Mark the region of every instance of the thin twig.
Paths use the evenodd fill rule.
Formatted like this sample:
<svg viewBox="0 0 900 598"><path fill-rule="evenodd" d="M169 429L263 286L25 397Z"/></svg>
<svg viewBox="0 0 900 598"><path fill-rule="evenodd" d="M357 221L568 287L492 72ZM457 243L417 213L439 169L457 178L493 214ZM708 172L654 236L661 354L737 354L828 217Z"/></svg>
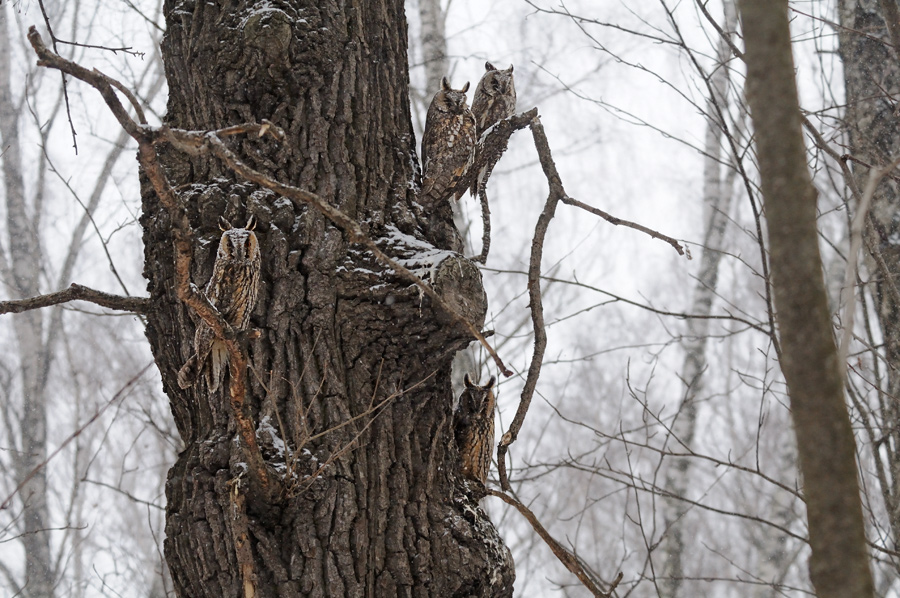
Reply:
<svg viewBox="0 0 900 598"><path fill-rule="evenodd" d="M74 150L76 155L78 154L77 139L77 135L71 115L70 104L68 95L66 78L64 73L61 73L63 93L65 101L67 116L72 136ZM53 45L54 51L59 54L56 44L57 38L53 32L51 23L45 7L43 0L39 0L39 5L42 15ZM30 30L34 28L32 26Z"/></svg>
<svg viewBox="0 0 900 598"><path fill-rule="evenodd" d="M68 41L56 38L53 40L61 44L90 49L96 49L109 51L115 53L122 52L136 57L143 58L146 53L134 50L133 50L131 46L125 47L114 47L81 43Z"/></svg>
<svg viewBox="0 0 900 598"><path fill-rule="evenodd" d="M4 510L8 508L12 499L30 480L54 458L70 443L78 437L88 427L92 424L129 389L136 384L141 377L155 362L150 362L134 376L121 388L82 425L78 428L70 435L45 459L27 474L10 494L0 504L0 511Z"/></svg>
<svg viewBox="0 0 900 598"><path fill-rule="evenodd" d="M878 167L867 162L866 161L856 157L849 154L841 154L839 158L842 163L849 161L857 163L866 168L871 169L878 169ZM882 178L889 178L895 181L900 182L900 176L889 173L882 174Z"/></svg>
<svg viewBox="0 0 900 598"><path fill-rule="evenodd" d="M584 567L579 558L563 546L549 534L532 511L524 504L506 493L491 489L487 489L487 494L499 498L517 510L525 517L534 530L538 534L564 566L579 579L584 586L597 598L609 598L623 577L623 573L619 572L612 583L608 592L604 592L598 587L597 583Z"/></svg>
<svg viewBox="0 0 900 598"><path fill-rule="evenodd" d="M624 226L643 232L653 238L659 239L669 244L681 255L687 255L689 260L691 257L689 251L686 253L685 249L676 239L662 234L645 226L613 216L604 211L569 197L564 197L560 200L566 204L580 208L603 218L612 224Z"/></svg>

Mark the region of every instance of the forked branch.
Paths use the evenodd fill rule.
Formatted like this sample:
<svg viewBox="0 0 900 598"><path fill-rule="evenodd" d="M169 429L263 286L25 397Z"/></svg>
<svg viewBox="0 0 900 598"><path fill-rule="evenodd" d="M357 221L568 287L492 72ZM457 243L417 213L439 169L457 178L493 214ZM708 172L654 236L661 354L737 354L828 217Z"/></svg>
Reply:
<svg viewBox="0 0 900 598"><path fill-rule="evenodd" d="M541 272L540 268L546 234L559 202L575 206L595 214L615 225L625 225L671 244L680 255L690 256L675 239L643 226L623 220L571 198L567 195L554 162L548 141L539 116L533 111L525 114L535 114L529 123L542 169L549 185L549 193L544 209L538 219L532 244L528 275L528 289L534 336L534 351L517 410L508 430L501 438L497 452L498 470L501 486L507 492L511 491L506 466L506 456L510 445L516 440L533 397L540 374L547 343L544 321L541 288L540 289Z"/></svg>

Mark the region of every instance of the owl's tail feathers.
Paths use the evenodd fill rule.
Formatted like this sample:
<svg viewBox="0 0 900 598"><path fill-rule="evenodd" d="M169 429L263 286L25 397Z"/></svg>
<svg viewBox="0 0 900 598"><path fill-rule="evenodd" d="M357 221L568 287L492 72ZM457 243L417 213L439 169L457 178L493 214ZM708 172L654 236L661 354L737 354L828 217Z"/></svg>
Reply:
<svg viewBox="0 0 900 598"><path fill-rule="evenodd" d="M211 346L209 363L210 365L207 375L208 388L210 393L215 392L220 387L221 383L224 378L224 374L229 362L229 358L227 350L223 342L216 339Z"/></svg>
<svg viewBox="0 0 900 598"><path fill-rule="evenodd" d="M187 389L195 385L198 378L199 371L198 367L198 358L196 353L189 358L178 372L177 375L177 380L178 384L181 389Z"/></svg>

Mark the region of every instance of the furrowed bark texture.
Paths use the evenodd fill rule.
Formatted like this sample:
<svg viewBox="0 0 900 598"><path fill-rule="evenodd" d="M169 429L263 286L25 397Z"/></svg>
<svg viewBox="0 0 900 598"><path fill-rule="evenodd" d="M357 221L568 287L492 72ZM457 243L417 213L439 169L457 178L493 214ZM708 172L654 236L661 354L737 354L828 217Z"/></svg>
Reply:
<svg viewBox="0 0 900 598"><path fill-rule="evenodd" d="M868 562L855 459L855 444L843 395L843 387L826 296L816 232L816 194L807 169L791 49L786 0L743 0L739 2L746 46L747 82L746 92L754 126L770 244L775 305L782 349L782 369L788 386L803 478L811 549L810 577L820 598L859 598L873 596L873 584Z"/></svg>
<svg viewBox="0 0 900 598"><path fill-rule="evenodd" d="M845 121L852 156L880 168L900 154L900 123L896 117L894 96L900 88L900 48L892 49L878 39L890 40L882 11L883 4L875 0L841 0L840 5L840 21L844 29L840 30L840 52L843 63L847 105ZM887 366L887 397L882 427L878 432L886 439L879 448L887 463L883 494L885 500L894 542L900 541L900 403L896 399L900 394L900 301L895 290L900 284L900 183L886 176L876 190L870 212L870 224L865 230L867 245L874 250L878 260L868 259L868 265L875 283L874 298L883 339L883 351ZM854 161L853 168L861 189L864 185L870 170Z"/></svg>
<svg viewBox="0 0 900 598"><path fill-rule="evenodd" d="M158 148L169 178L184 200L196 236L192 280L200 287L209 279L219 234L216 221L219 215L241 224L254 213L263 257L260 296L250 323L262 336L249 342L248 407L272 486L259 493L250 488L228 400L220 391L210 396L203 382L185 392L178 388L175 374L192 353L194 322L174 293L172 242L166 210L144 184L145 271L152 304L147 330L185 447L168 478L166 556L179 597L228 596L511 596L514 575L510 553L461 481L451 430L450 362L455 351L471 340L467 330L430 306L415 287L393 275L316 212L238 180L215 159ZM401 0L349 3L269 0L222 3L167 0L163 50L170 91L167 124L188 129L211 129L267 119L285 130L284 141L230 136L227 141L248 165L276 179L316 193L363 225L384 250L427 278L444 299L480 327L487 305L477 268L467 260L428 245L414 201L415 145L409 110L405 16Z"/></svg>

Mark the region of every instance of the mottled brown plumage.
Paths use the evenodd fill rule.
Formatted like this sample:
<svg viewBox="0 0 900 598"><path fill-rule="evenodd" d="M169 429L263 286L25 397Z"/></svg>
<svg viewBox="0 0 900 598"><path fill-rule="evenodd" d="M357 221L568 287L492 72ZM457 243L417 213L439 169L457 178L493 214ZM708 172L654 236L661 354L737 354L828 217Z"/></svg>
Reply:
<svg viewBox="0 0 900 598"><path fill-rule="evenodd" d="M464 379L466 388L460 396L459 403L454 418L454 434L461 459L461 472L464 476L472 478L486 484L491 461L494 439L494 421L495 397L492 389L496 380L492 376L486 386L479 386L471 382L467 374Z"/></svg>
<svg viewBox="0 0 900 598"><path fill-rule="evenodd" d="M252 215L244 228L234 228L221 216L219 222L222 233L211 279L207 284L204 292L208 300L219 312L225 321L237 330L246 330L258 295L261 260L258 240L255 234L256 218ZM202 371L206 379L209 392L215 392L221 384L229 360L227 350L222 340L216 338L208 324L200 319L196 330L194 341L195 352L178 372L178 383L181 388L188 388L196 384Z"/></svg>
<svg viewBox="0 0 900 598"><path fill-rule="evenodd" d="M516 104L516 93L513 75L513 65L505 70L498 70L489 62L485 62L486 71L475 90L472 107L472 111L476 121L476 134L479 139L483 132L499 121L515 114Z"/></svg>
<svg viewBox="0 0 900 598"><path fill-rule="evenodd" d="M459 90L452 89L446 77L441 81L441 89L435 95L428 109L422 143L423 185L421 196L423 205L427 207L452 196L456 200L461 193L453 194L453 189L472 163L476 138L476 128L474 116L468 106L465 94L470 86L468 82Z"/></svg>
<svg viewBox="0 0 900 598"><path fill-rule="evenodd" d="M480 139L484 132L499 121L515 114L516 106L516 92L514 82L512 64L507 70L498 70L489 62L485 62L486 71L477 85L473 98L472 111L476 121L476 139ZM477 196L486 174L483 167L473 181L470 190L472 196Z"/></svg>

